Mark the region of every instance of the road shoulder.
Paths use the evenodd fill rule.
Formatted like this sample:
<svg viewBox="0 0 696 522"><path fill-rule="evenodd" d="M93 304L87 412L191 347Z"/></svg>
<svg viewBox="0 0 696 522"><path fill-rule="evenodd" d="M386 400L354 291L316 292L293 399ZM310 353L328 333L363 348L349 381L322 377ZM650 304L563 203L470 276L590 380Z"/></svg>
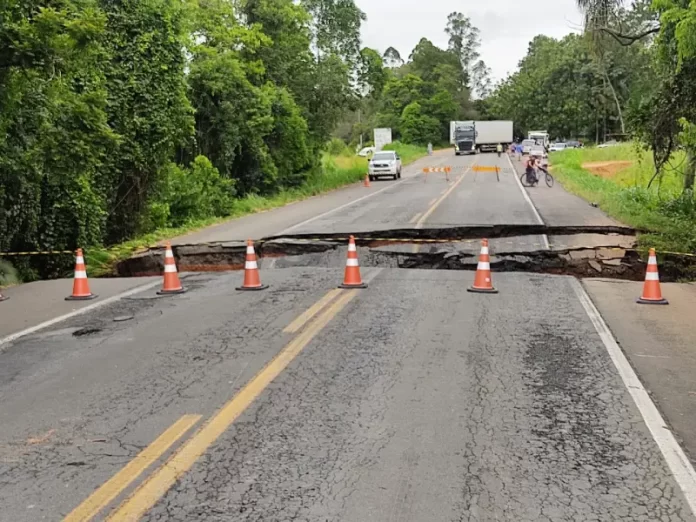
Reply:
<svg viewBox="0 0 696 522"><path fill-rule="evenodd" d="M643 306L636 304L635 300L641 293L642 283L595 279L583 281L584 286L641 380L652 396L691 461L696 457L696 388L693 377L696 373L696 332L693 328L692 312L696 307L696 284L662 284L663 293L670 302L670 306Z"/></svg>

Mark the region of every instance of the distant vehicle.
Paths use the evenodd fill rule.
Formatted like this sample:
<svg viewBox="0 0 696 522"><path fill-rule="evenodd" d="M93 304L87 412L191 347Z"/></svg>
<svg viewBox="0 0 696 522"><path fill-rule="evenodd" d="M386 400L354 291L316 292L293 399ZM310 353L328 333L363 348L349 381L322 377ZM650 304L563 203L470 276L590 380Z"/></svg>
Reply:
<svg viewBox="0 0 696 522"><path fill-rule="evenodd" d="M551 152L555 152L564 150L568 147L566 143L555 143L550 146L549 151Z"/></svg>
<svg viewBox="0 0 696 522"><path fill-rule="evenodd" d="M535 144L530 147L530 156L536 157L540 160L544 158L546 156L546 152L544 148L541 144Z"/></svg>
<svg viewBox="0 0 696 522"><path fill-rule="evenodd" d="M523 154L530 154L532 147L536 146L537 144L535 140L531 139L524 139L521 144L523 149Z"/></svg>
<svg viewBox="0 0 696 522"><path fill-rule="evenodd" d="M366 157L374 153L376 149L375 147L364 147L356 154L361 157Z"/></svg>
<svg viewBox="0 0 696 522"><path fill-rule="evenodd" d="M567 141L566 144L566 148L582 148L583 144L578 141Z"/></svg>
<svg viewBox="0 0 696 522"><path fill-rule="evenodd" d="M618 142L614 140L610 140L597 146L597 148L601 148L612 147L618 145Z"/></svg>
<svg viewBox="0 0 696 522"><path fill-rule="evenodd" d="M398 154L394 151L381 151L375 153L368 163L368 171L369 179L373 182L376 178L390 176L395 180L401 177L402 163Z"/></svg>
<svg viewBox="0 0 696 522"><path fill-rule="evenodd" d="M505 149L513 140L513 122L506 120L496 120L492 121L475 121L476 141L476 148L479 152L492 151L496 151L499 144Z"/></svg>
<svg viewBox="0 0 696 522"><path fill-rule="evenodd" d="M543 130L539 131L529 131L528 138L534 140L541 145L546 149L550 148L549 147L549 135L548 131Z"/></svg>
<svg viewBox="0 0 696 522"><path fill-rule="evenodd" d="M466 154L476 154L476 130L474 121L451 121L452 142L455 150L455 155Z"/></svg>

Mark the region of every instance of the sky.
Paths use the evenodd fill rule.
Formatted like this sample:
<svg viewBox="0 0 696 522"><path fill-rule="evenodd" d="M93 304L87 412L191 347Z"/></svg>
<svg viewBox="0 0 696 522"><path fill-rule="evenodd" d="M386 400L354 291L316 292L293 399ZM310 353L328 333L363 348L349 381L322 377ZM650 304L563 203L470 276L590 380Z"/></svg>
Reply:
<svg viewBox="0 0 696 522"><path fill-rule="evenodd" d="M422 36L443 48L447 48L447 37L444 31L448 14L456 10L465 14L481 32L481 57L491 69L494 81L500 80L516 70L518 62L526 55L528 43L538 34L559 38L581 29L582 17L576 6L576 0L426 0L355 0L357 5L366 13L368 19L362 29L363 45L377 49L382 53L390 46L395 47L405 61Z"/></svg>

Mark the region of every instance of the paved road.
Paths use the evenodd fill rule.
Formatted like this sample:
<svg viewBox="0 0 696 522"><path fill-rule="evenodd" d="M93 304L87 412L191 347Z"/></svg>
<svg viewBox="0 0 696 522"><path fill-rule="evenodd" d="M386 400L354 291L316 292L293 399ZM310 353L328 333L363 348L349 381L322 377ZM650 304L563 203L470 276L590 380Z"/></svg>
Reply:
<svg viewBox="0 0 696 522"><path fill-rule="evenodd" d="M499 295L468 294L471 272L364 268L365 290L338 290L343 268L278 265L262 272L265 292L239 293L240 273L190 275L186 294L162 300L149 290L70 319L7 344L0 357L0 521L17 522L46 520L251 521L694 521L696 475L579 282L567 277L519 273L493 274ZM533 222L546 208L533 209L508 166L499 183L491 173L473 173L472 164L496 165L496 155L461 158L442 156L435 159L454 168L451 182L409 171L402 182L373 183L381 192L308 222L284 223L302 232L353 231L460 224ZM516 240L542 248L545 237ZM556 187L558 197L570 197Z"/></svg>

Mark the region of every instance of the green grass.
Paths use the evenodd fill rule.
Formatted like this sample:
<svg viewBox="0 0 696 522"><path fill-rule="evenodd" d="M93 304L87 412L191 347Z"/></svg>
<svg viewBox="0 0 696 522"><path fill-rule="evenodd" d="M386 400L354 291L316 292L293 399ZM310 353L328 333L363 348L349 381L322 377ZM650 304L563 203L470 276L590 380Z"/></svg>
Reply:
<svg viewBox="0 0 696 522"><path fill-rule="evenodd" d="M551 154L550 159L554 174L567 190L591 202L597 203L602 210L615 219L635 228L645 231L638 236L638 243L644 249L652 247L662 251L683 252L696 252L696 203L691 195L682 195L682 175L683 153L676 153L661 179L655 181L649 190L647 186L654 173L652 157L649 152L641 151L634 145L621 145L602 149L591 148L570 150ZM583 163L622 160L636 162L608 179L593 174L582 168Z"/></svg>
<svg viewBox="0 0 696 522"><path fill-rule="evenodd" d="M322 168L319 173L309 178L302 186L292 189L284 190L272 196L260 196L252 195L236 200L229 216L222 218L213 218L189 222L184 226L176 228L163 228L109 248L94 247L86 249L85 254L90 276L105 276L113 274L115 264L164 240L183 235L216 224L247 215L273 209L345 186L363 179L367 171L367 159L353 154L346 150L342 155L333 155L325 154L322 159ZM397 142L390 146L402 156L402 163L406 165L426 155L427 151L425 147L406 145Z"/></svg>

